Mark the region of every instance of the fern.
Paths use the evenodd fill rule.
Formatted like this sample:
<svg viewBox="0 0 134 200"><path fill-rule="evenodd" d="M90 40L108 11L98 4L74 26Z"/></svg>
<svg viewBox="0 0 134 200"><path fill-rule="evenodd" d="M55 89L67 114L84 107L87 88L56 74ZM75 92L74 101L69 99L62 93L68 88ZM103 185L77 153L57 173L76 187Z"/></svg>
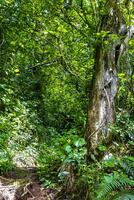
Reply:
<svg viewBox="0 0 134 200"><path fill-rule="evenodd" d="M114 191L121 190L129 186L129 187L133 187L134 185L134 181L123 175L120 175L120 176L116 174L117 175L110 176L106 176L105 175L104 180L101 185L100 188L97 198L98 200L102 200L100 199L104 200L104 197L105 199L107 195L112 193Z"/></svg>
<svg viewBox="0 0 134 200"><path fill-rule="evenodd" d="M126 192L118 192L120 193L111 198L111 200L134 200L134 192L124 191Z"/></svg>
<svg viewBox="0 0 134 200"><path fill-rule="evenodd" d="M129 156L129 158L127 155L127 157L123 159L121 165L127 175L130 176L134 178L134 158Z"/></svg>

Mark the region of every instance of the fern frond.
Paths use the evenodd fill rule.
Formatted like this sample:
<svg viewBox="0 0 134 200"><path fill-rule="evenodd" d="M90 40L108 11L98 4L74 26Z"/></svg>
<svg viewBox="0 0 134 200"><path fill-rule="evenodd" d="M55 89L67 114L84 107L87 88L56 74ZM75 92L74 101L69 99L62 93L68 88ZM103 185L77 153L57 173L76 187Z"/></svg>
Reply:
<svg viewBox="0 0 134 200"><path fill-rule="evenodd" d="M122 164L122 166L127 175L130 176L134 177L134 158L132 157L128 157L125 159L123 159Z"/></svg>
<svg viewBox="0 0 134 200"><path fill-rule="evenodd" d="M100 188L97 198L98 200L102 200L100 199L105 200L103 199L107 197L106 196L114 191L120 190L124 189L124 188L129 186L130 187L134 187L134 181L130 179L123 175L119 176L120 175L116 176L118 175L115 175L111 176L106 176L105 175L104 180L101 185Z"/></svg>
<svg viewBox="0 0 134 200"><path fill-rule="evenodd" d="M134 200L134 192L126 191L125 192L123 191L124 192L119 192L118 194L111 198L111 200Z"/></svg>

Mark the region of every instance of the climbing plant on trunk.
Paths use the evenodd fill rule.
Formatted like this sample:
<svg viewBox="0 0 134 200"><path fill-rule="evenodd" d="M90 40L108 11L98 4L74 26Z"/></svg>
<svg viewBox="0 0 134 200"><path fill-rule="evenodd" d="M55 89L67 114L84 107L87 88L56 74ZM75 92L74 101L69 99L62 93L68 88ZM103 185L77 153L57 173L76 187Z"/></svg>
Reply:
<svg viewBox="0 0 134 200"><path fill-rule="evenodd" d="M87 142L88 148L88 154L90 158L93 154L99 158L101 154L97 153L97 149L98 145L103 144L107 144L111 142L112 137L110 132L108 128L109 124L113 124L115 121L115 99L117 94L118 88L118 75L117 71L119 67L120 60L129 40L132 36L133 32L131 28L127 32L127 28L126 21L124 15L125 10L127 6L121 7L117 1L108 0L105 5L106 9L104 14L98 24L99 28L98 27L97 40L96 38L97 44L95 48L95 57L94 72L92 82L90 98L88 110L88 115L86 135Z"/></svg>

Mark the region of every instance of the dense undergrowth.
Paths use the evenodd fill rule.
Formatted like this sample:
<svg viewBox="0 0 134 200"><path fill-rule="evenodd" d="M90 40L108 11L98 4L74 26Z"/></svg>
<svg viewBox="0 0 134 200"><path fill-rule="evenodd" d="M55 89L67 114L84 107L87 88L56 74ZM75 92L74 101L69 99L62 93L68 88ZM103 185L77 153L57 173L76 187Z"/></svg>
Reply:
<svg viewBox="0 0 134 200"><path fill-rule="evenodd" d="M99 163L95 157L93 157L94 163L87 164L86 159L86 150L85 143L84 139L79 137L75 132L75 130L72 130L64 135L57 138L53 137L51 144L43 144L41 147L41 153L38 162L39 166L38 171L39 176L46 187L54 187L62 189L60 193L62 199L64 195L72 199L100 199L104 200L109 199L116 197L116 194L120 194L120 199L126 199L128 198L133 199L134 175L134 170L133 145L133 133L134 129L133 125L132 120L129 119L129 123L124 123L126 118L126 112L124 115L118 116L118 120L117 124L113 127L111 127L111 130L114 131L114 138L112 144L108 147L102 145L98 146L100 153L106 151L103 160ZM124 128L122 125L123 122ZM117 139L121 138L121 140Z"/></svg>
<svg viewBox="0 0 134 200"><path fill-rule="evenodd" d="M39 179L45 187L51 188L55 188L59 191L57 199L63 199L63 198L84 200L95 199L102 200L119 199L121 200L134 198L133 190L134 186L133 177L134 179L134 162L133 153L134 141L133 143L134 135L133 103L132 92L128 97L128 91L124 94L124 86L126 79L122 80L119 90L119 94L117 100L117 105L116 124L109 127L110 131L112 134L112 140L110 144L99 144L98 149L98 153L103 155L103 159L99 162L94 154L92 157L93 163L87 163L87 153L86 142L84 138L86 113L86 105L87 101L86 90L83 94L83 89L86 85L86 79L84 84L80 82L80 92L76 91L76 86L70 82L70 78L67 74L64 84L64 87L60 87L63 79L55 80L47 85L47 91L43 91L42 101L40 103L40 99L34 99L32 95L37 95L35 90L35 93L28 92L26 87L25 93L28 95L21 96L20 91L15 97L13 91L15 89L7 84L1 84L1 94L2 98L1 102L0 123L0 173L3 174L15 169L17 165L23 167L36 166ZM122 98L127 98L127 105L122 102ZM64 98L61 98L61 93L64 93ZM30 87L35 87L34 83ZM22 89L20 85L18 89Z"/></svg>
<svg viewBox="0 0 134 200"><path fill-rule="evenodd" d="M109 125L109 131L111 135L109 144L99 144L95 155L91 155L92 162L87 162L87 145L85 139L88 101L91 94L91 87L93 74L94 58L94 50L99 43L106 37L111 37L111 40L116 40L120 37L110 32L103 31L98 33L98 29L97 25L106 12L105 7L105 1L101 0L92 5L92 1L75 1L71 10L71 1L52 1L37 1L39 0L20 1L6 0L0 3L0 76L1 80L0 85L0 175L16 170L16 167L36 167L39 179L45 188L55 188L58 192L57 199L78 200L134 200L134 195L133 191L134 185L134 141L134 90L133 86L134 80L133 70L134 52L134 40L131 39L127 52L123 57L121 61L121 66L118 70L119 82L119 86L116 101L116 122L113 126ZM133 14L133 7L130 7L130 12L124 12L128 24L131 17L127 14ZM84 8L79 7L82 2L84 2ZM98 160L98 154L103 158ZM122 2L121 9L125 9Z"/></svg>
<svg viewBox="0 0 134 200"><path fill-rule="evenodd" d="M98 161L93 155L93 163L87 163L86 158L87 151L86 148L86 143L83 137L79 136L77 128L73 128L68 131L64 131L63 133L59 133L52 126L46 134L46 141L41 142L37 135L35 125L32 125L28 120L28 112L24 105L19 104L18 108L21 108L18 114L14 115L9 114L7 115L1 115L2 122L1 129L1 152L0 167L1 175L9 171L14 170L17 164L21 163L20 165L27 167L33 162L33 166L37 166L37 174L44 187L55 188L59 191L57 199L62 199L63 197L71 199L81 199L85 200L90 198L95 199L105 200L113 198L126 199L133 199L133 190L134 184L133 180L134 176L133 141L133 136L134 128L133 119L128 114L128 112L119 112L117 116L117 122L115 126L110 127L114 137L110 146L106 146L101 143L98 147L98 151L101 153L105 152L104 156L102 161ZM8 135L9 130L15 136ZM13 159L19 153L18 160ZM29 146L29 140L31 141ZM32 121L32 114L31 119Z"/></svg>

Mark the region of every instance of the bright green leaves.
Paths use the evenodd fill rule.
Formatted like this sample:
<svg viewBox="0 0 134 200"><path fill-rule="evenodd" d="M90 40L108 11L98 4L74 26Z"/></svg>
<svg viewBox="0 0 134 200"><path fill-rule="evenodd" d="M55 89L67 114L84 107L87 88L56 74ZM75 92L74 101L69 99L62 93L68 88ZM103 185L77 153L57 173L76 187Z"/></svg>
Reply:
<svg viewBox="0 0 134 200"><path fill-rule="evenodd" d="M73 140L68 140L68 144L64 146L64 150L66 154L66 156L64 158L63 162L65 162L67 164L73 164L75 165L79 163L80 164L81 162L81 165L84 161L86 155L86 151L87 153L85 146L84 148L85 144L85 140L82 138L80 138L76 135L74 135L74 138L72 134L72 136L70 134L70 137L72 137L72 139Z"/></svg>
<svg viewBox="0 0 134 200"><path fill-rule="evenodd" d="M106 146L100 144L98 147L99 150L103 152L104 151L106 150Z"/></svg>
<svg viewBox="0 0 134 200"><path fill-rule="evenodd" d="M77 147L81 147L85 145L85 140L82 138L80 138L74 141L74 145Z"/></svg>
<svg viewBox="0 0 134 200"><path fill-rule="evenodd" d="M6 0L2 1L4 2L9 6L10 5L15 1L11 0Z"/></svg>
<svg viewBox="0 0 134 200"><path fill-rule="evenodd" d="M106 37L110 32L108 31L102 31L97 33L96 32L96 36L100 38Z"/></svg>
<svg viewBox="0 0 134 200"><path fill-rule="evenodd" d="M1 162L10 161L10 156L14 155L27 148L30 152L33 144L37 147L36 152L39 152L38 164L40 177L46 187L50 186L54 187L73 174L77 179L77 185L81 182L82 196L86 188L91 189L91 193L95 191L99 183L101 177L105 176L104 180L108 185L111 180L105 172L120 171L130 172L127 167L116 158L116 145L112 144L108 150L112 152L110 158L110 153L106 156L102 163L96 162L96 157L92 154L91 156L96 164L87 166L85 158L87 154L86 144L83 136L85 132L86 116L88 97L90 93L89 84L93 75L95 44L104 41L104 46L110 48L110 42L114 43L118 41L118 36L108 31L104 31L97 32L101 17L106 14L105 1L100 1L74 0L66 9L62 0L56 1L45 0L41 2L40 0L18 1L6 0L3 4L0 17L1 23L1 37L3 41L0 45L1 49L0 67L1 71L1 79L0 90L1 94L0 109L0 128L1 134L0 139L1 149L0 154L1 158L0 163L0 168L2 168ZM133 145L131 140L133 131L133 122L128 114L124 119L122 112L117 120L118 125L111 129L115 135L114 139L117 138L125 143L129 139L127 144L131 149ZM118 100L120 106L130 108L133 100L132 95L126 92L126 87L127 79L122 71L119 75L120 81ZM100 143L98 150L100 154L106 152L107 148ZM130 42L131 50L130 48L131 61L133 64L133 41ZM121 144L117 149L123 152L127 149ZM128 105L126 105L126 98L130 97Z"/></svg>
<svg viewBox="0 0 134 200"><path fill-rule="evenodd" d="M67 33L68 32L66 28L65 29L64 25L60 24L57 30L58 31L62 33Z"/></svg>
<svg viewBox="0 0 134 200"><path fill-rule="evenodd" d="M72 147L69 145L65 145L64 150L66 151L64 152L70 153L72 151Z"/></svg>
<svg viewBox="0 0 134 200"><path fill-rule="evenodd" d="M51 146L47 146L43 143L40 149L39 162L41 169L39 169L39 174L46 178L42 181L46 184L47 184L47 182L51 180L51 185L53 185L58 178L58 181L63 182L69 175L70 177L70 170L71 166L74 166L74 168L77 168L85 163L86 150L85 145L85 141L84 139L79 137L76 133L74 135L75 130L73 131L72 129L72 134L70 130L70 133L66 133L65 132L63 136L54 136L51 142ZM52 175L47 173L54 168L57 169L54 174L54 171L53 174L53 178L50 176Z"/></svg>

